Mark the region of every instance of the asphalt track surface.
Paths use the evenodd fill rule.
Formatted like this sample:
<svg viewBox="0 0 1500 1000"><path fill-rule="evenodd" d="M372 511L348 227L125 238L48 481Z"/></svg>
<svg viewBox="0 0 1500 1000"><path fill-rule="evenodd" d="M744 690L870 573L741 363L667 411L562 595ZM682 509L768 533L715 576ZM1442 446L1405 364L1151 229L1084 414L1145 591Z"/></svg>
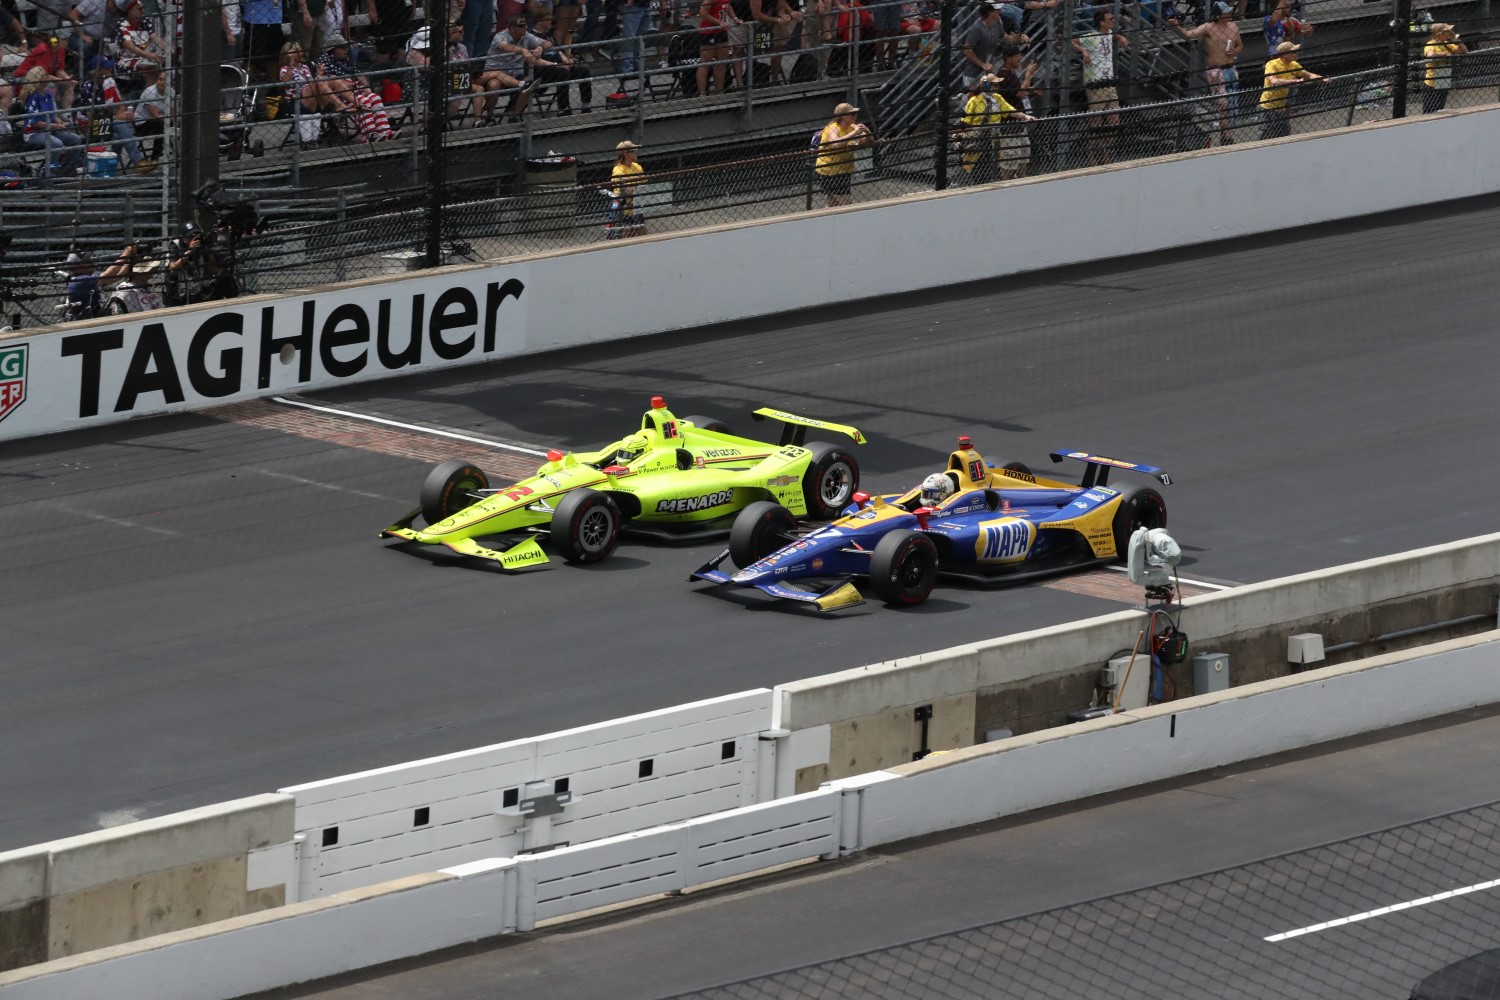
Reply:
<svg viewBox="0 0 1500 1000"><path fill-rule="evenodd" d="M945 587L919 610L900 612L874 605L825 619L759 600L693 592L684 577L718 547L630 544L597 568L556 566L517 577L386 547L374 535L411 506L425 466L404 441L361 442L344 432L297 434L224 414L177 416L8 444L0 461L0 682L0 849L301 782L577 725L1115 610L1121 602L1039 585L996 591ZM1500 203L1491 199L1357 224L1272 230L1266 238L536 357L318 394L317 403L543 447L596 445L633 425L650 394L663 393L677 412L718 414L745 428L747 410L765 403L861 426L872 441L858 452L868 484L903 487L940 464L957 434L970 433L988 458L1043 464L1050 448L1081 448L1168 467L1171 529L1189 552L1183 574L1228 583L1260 580L1489 532L1499 523L1494 282ZM701 275L664 276L662 294L709 294ZM474 452L426 442L444 456Z"/></svg>
<svg viewBox="0 0 1500 1000"><path fill-rule="evenodd" d="M1413 984L1449 963L1500 944L1500 888L1481 891L1277 942L1263 938L1500 877L1494 806L1458 818L1443 815L1500 800L1500 716L1473 711L878 849L867 853L595 917L257 996L259 1000L459 1000L530 996L550 1000L645 1000L686 993L682 1000L1025 1000L1056 998L1405 1000Z"/></svg>

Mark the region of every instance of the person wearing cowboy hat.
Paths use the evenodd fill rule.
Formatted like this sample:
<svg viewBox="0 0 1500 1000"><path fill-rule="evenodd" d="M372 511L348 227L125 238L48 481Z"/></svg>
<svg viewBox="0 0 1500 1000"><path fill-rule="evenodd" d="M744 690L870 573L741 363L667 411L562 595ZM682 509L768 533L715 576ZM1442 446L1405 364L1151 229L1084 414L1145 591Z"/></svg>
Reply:
<svg viewBox="0 0 1500 1000"><path fill-rule="evenodd" d="M820 132L817 138L815 167L825 194L827 207L837 207L852 204L852 176L855 169L854 148L872 143L874 138L866 125L855 122L860 108L843 101L834 108L834 117Z"/></svg>
<svg viewBox="0 0 1500 1000"><path fill-rule="evenodd" d="M611 204L605 234L605 239L616 239L644 235L646 231L645 219L638 210L635 201L636 190L645 180L644 168L637 160L638 145L627 139L616 144L617 160L611 172Z"/></svg>
<svg viewBox="0 0 1500 1000"><path fill-rule="evenodd" d="M1304 69L1295 57L1301 45L1290 41L1283 41L1276 46L1275 56L1264 65L1264 82L1260 103L1264 119L1260 139L1280 138L1290 134L1289 87L1313 80L1322 80L1326 83L1326 78Z"/></svg>
<svg viewBox="0 0 1500 1000"><path fill-rule="evenodd" d="M964 175L959 179L970 184L992 183L999 175L999 130L1002 123L1013 120L1023 122L1032 120L1030 116L1011 105L999 91L1002 82L998 74L986 73L980 77L970 89L961 120L965 127L961 160Z"/></svg>
<svg viewBox="0 0 1500 1000"><path fill-rule="evenodd" d="M1452 85L1453 65L1456 58L1469 52L1452 24L1439 22L1431 26L1429 38L1424 48L1425 74L1423 93L1423 114L1432 114L1445 108Z"/></svg>

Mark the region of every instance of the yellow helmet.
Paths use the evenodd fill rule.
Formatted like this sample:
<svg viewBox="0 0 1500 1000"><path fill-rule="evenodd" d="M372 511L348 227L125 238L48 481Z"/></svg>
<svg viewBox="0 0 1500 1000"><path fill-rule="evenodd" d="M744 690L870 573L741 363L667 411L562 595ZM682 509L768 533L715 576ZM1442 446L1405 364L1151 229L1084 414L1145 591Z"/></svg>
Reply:
<svg viewBox="0 0 1500 1000"><path fill-rule="evenodd" d="M615 456L615 464L626 465L638 458L648 449L650 443L646 434L636 433L623 439L620 443Z"/></svg>

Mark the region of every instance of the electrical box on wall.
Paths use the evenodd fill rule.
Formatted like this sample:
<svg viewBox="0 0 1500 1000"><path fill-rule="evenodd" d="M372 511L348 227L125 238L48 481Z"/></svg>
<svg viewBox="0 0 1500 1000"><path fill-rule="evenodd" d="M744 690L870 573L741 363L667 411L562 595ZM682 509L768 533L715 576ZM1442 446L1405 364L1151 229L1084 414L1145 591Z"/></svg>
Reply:
<svg viewBox="0 0 1500 1000"><path fill-rule="evenodd" d="M1224 653L1199 653L1192 658L1194 693L1199 695L1227 690L1230 686L1229 675L1229 656Z"/></svg>

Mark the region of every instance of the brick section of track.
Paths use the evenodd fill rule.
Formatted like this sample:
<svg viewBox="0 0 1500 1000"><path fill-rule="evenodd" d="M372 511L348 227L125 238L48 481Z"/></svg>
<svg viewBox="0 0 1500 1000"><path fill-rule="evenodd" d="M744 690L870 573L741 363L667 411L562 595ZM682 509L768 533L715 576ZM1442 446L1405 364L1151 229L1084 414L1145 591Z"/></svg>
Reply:
<svg viewBox="0 0 1500 1000"><path fill-rule="evenodd" d="M1130 582L1124 574L1108 569L1097 569L1087 572L1053 579L1040 584L1051 589L1139 606L1144 603L1143 589L1138 585ZM1214 589L1182 583L1179 590L1180 597L1185 598L1215 592Z"/></svg>
<svg viewBox="0 0 1500 1000"><path fill-rule="evenodd" d="M204 411L205 415L224 421L278 431L343 447L356 448L433 464L455 458L482 459L481 465L495 482L520 480L534 474L540 459L470 442L460 442L315 411L280 405L264 400L253 400Z"/></svg>

